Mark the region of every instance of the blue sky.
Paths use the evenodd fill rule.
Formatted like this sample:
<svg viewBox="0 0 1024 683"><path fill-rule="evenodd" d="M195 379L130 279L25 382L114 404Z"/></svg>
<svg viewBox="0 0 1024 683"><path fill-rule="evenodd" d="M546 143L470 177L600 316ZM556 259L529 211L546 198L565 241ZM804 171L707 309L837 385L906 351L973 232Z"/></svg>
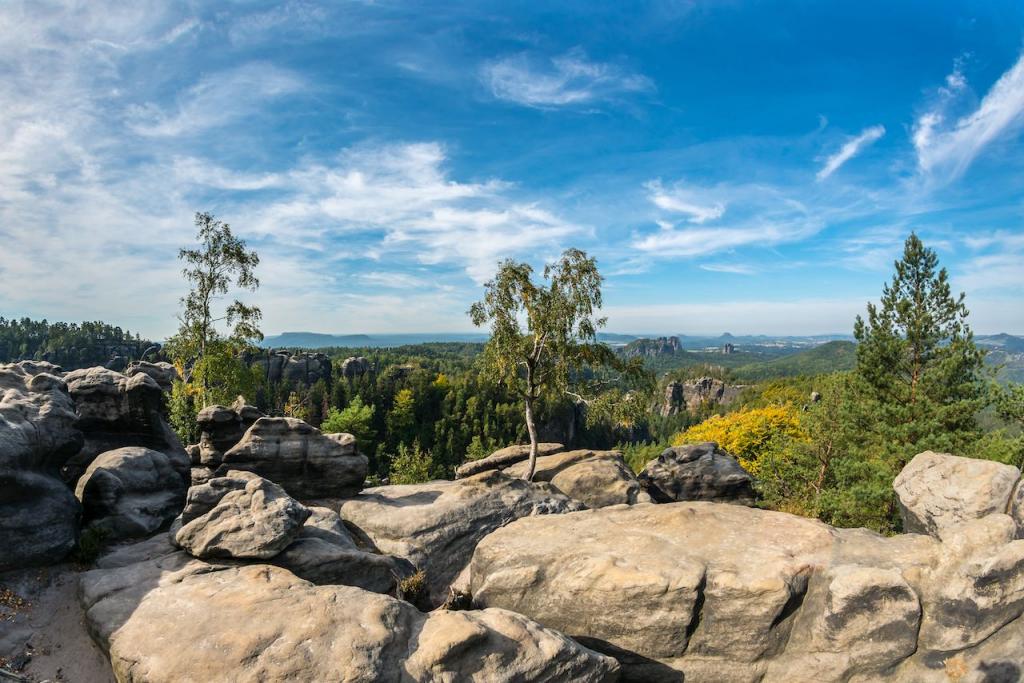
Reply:
<svg viewBox="0 0 1024 683"><path fill-rule="evenodd" d="M0 4L0 315L107 320L158 338L174 331L177 300L185 291L175 253L193 239L192 212L215 212L259 250L264 331L411 332L468 330L465 312L502 257L543 264L569 245L583 248L600 260L611 332L808 334L851 331L853 316L878 295L907 234L915 229L938 253L967 299L976 331L1024 333L1024 5L1018 2L681 2L545 3L263 2L55 2L10 0Z"/></svg>

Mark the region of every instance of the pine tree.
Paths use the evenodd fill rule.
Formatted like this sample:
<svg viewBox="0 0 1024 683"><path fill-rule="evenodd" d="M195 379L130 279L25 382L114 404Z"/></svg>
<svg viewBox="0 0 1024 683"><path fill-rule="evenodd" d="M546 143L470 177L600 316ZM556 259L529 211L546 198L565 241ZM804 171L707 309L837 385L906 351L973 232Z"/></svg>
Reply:
<svg viewBox="0 0 1024 683"><path fill-rule="evenodd" d="M856 371L861 405L856 407L872 414L873 447L888 463L892 474L896 473L918 452L929 449L964 453L978 432L975 416L984 403L985 387L982 376L984 355L976 346L968 322L964 294L952 295L946 269L938 267L938 257L932 249L926 248L915 233L906 240L902 259L896 262L892 282L884 286L880 306L868 303L867 320L857 317L854 333L858 342Z"/></svg>

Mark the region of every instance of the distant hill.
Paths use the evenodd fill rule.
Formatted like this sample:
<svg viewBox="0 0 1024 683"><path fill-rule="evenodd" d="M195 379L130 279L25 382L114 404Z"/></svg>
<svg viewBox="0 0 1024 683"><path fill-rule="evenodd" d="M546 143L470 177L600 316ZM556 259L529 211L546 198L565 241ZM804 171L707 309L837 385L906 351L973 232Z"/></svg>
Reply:
<svg viewBox="0 0 1024 683"><path fill-rule="evenodd" d="M1024 353L1024 337L1015 336L1005 333L991 335L980 335L975 338L976 343L980 346L996 349L1008 353Z"/></svg>
<svg viewBox="0 0 1024 683"><path fill-rule="evenodd" d="M454 342L461 343L484 343L487 339L487 335L482 333L413 333L391 334L358 334L340 335L306 332L287 332L266 337L260 346L267 348L302 348L306 349L347 348L390 348L417 344Z"/></svg>
<svg viewBox="0 0 1024 683"><path fill-rule="evenodd" d="M736 376L742 380L754 380L801 375L813 375L853 369L856 364L856 343L838 340L828 342L812 348L783 356L772 360L739 366L735 370Z"/></svg>

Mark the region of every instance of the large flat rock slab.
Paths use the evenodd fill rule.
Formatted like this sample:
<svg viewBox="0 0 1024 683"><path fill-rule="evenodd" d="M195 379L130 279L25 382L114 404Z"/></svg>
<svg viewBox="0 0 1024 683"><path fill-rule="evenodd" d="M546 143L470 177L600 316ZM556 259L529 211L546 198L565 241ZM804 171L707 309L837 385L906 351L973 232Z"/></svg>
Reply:
<svg viewBox="0 0 1024 683"><path fill-rule="evenodd" d="M144 562L84 574L81 593L87 621L97 641L108 651L117 680L134 683L177 683L183 681L449 681L577 681L599 683L618 679L617 663L521 616L501 609L423 614L405 601L347 586L315 586L280 568L264 565L239 567L211 565L175 554Z"/></svg>
<svg viewBox="0 0 1024 683"><path fill-rule="evenodd" d="M1024 541L1013 541L1015 527L1008 515L996 515L948 530L941 540L917 533L887 538L862 529L835 529L815 520L742 506L705 502L676 503L609 507L560 515L522 518L491 533L478 544L469 571L474 605L510 609L567 634L590 647L615 656L623 665L624 680L647 681L709 680L728 681L859 680L900 680L891 673L912 657L970 654L1012 626L1024 610Z"/></svg>

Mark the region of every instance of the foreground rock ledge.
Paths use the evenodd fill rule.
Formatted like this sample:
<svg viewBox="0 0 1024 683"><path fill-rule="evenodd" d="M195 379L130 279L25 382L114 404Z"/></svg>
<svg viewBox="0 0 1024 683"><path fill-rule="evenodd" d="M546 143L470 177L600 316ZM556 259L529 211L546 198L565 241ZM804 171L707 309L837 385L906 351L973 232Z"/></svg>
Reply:
<svg viewBox="0 0 1024 683"><path fill-rule="evenodd" d="M469 571L474 604L514 610L620 660L625 681L717 681L835 681L855 680L945 681L944 662L959 656L967 667L998 663L1024 670L1024 649L997 660L989 649L1022 631L1019 618L1024 608L1024 541L1014 541L1015 525L1009 515L995 514L946 531L941 541L918 533L887 538L862 530L840 530L811 519L733 505L699 502L655 505L617 506L568 514L520 519L490 534L478 544Z"/></svg>
<svg viewBox="0 0 1024 683"><path fill-rule="evenodd" d="M314 586L285 570L271 566L225 567L184 559L181 553L163 558L164 566L150 562L88 572L82 579L82 600L93 637L108 651L117 680L132 683L178 683L182 681L511 681L577 681L594 683L618 680L617 663L517 614L499 609L463 612L438 611L425 615L401 600L347 586Z"/></svg>

